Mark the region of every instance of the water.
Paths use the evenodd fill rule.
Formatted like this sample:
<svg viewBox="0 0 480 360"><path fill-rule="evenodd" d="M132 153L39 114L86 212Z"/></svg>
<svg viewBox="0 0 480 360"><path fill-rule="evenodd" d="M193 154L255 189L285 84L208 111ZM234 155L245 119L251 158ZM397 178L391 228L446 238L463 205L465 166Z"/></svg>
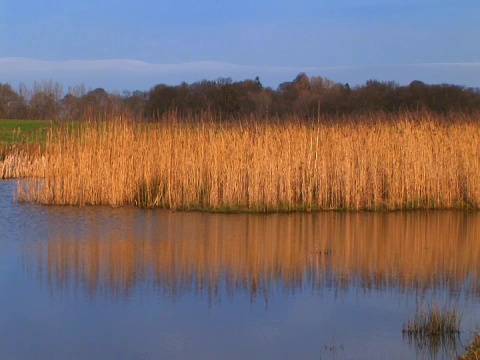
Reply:
<svg viewBox="0 0 480 360"><path fill-rule="evenodd" d="M17 359L43 358L54 359L127 359L168 358L191 359L291 359L446 359L461 351L473 335L472 330L480 328L480 284L478 270L480 255L480 214L448 211L431 212L276 214L271 215L186 213L158 210L58 207L47 207L13 202L16 182L0 182L0 351L2 358ZM402 336L402 326L419 306L428 307L436 301L441 305L456 306L462 314L462 333L454 344L415 345Z"/></svg>

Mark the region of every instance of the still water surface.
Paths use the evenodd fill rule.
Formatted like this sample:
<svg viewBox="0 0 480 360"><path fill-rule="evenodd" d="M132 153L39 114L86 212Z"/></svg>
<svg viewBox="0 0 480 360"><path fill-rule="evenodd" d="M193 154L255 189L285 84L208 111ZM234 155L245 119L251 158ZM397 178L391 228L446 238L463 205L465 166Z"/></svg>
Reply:
<svg viewBox="0 0 480 360"><path fill-rule="evenodd" d="M59 207L48 207L16 203L13 198L16 182L0 182L0 353L2 358L17 359L41 358L56 359L140 359L144 358L213 359L411 359L450 358L472 338L472 330L480 328L480 279L478 274L480 255L480 213L441 211L431 212L276 214L271 215L187 213L159 210ZM417 346L402 336L402 326L418 307L431 305L435 300L441 305L456 306L462 313L462 333L455 344Z"/></svg>

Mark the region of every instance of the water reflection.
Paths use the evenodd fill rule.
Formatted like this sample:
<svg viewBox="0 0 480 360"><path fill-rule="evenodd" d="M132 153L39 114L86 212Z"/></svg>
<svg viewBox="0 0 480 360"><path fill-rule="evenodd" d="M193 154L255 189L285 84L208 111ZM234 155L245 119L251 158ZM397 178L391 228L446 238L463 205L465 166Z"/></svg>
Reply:
<svg viewBox="0 0 480 360"><path fill-rule="evenodd" d="M267 301L272 291L280 288L287 292L333 288L338 292L353 287L367 292L373 289L420 293L447 287L452 295L463 293L468 297L479 298L478 268L480 255L480 217L477 213L451 212L367 213L321 213L317 214L231 215L153 211L144 212L132 209L117 209L112 216L111 209L84 211L70 222L58 224L57 215L48 217L51 221L48 239L25 247L23 259L29 270L37 274L43 283L55 291L81 290L90 296L102 292L115 299L126 297L137 289L154 289L168 294L174 299L187 292L206 294L212 300L224 294L232 297L237 293L246 293L252 298L261 297Z"/></svg>
<svg viewBox="0 0 480 360"><path fill-rule="evenodd" d="M229 215L193 213L173 213L168 211L106 208L46 207L15 203L12 199L14 183L0 185L0 229L7 229L0 237L0 283L3 295L0 299L0 347L5 358L34 358L41 354L46 358L310 358L334 359L365 358L371 359L448 358L461 349L461 344L429 344L402 339L402 324L424 303L452 304L463 312L461 340L466 345L473 329L478 328L479 300L478 262L480 254L480 217L478 213L453 212L353 213L332 212L315 214Z"/></svg>
<svg viewBox="0 0 480 360"><path fill-rule="evenodd" d="M441 353L442 354L451 355L451 358L455 358L458 353L458 348L464 348L461 343L460 334L444 334L433 336L423 336L404 333L403 336L404 341L408 342L409 346L416 349L417 358L426 359L437 359Z"/></svg>

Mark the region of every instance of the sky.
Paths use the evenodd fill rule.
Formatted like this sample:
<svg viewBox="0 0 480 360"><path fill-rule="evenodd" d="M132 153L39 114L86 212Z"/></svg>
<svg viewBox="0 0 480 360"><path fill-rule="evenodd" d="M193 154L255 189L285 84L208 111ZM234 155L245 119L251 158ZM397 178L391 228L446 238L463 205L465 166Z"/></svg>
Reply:
<svg viewBox="0 0 480 360"><path fill-rule="evenodd" d="M225 77L241 80L258 76L264 84L275 88L279 83L291 80L302 71L311 76L325 76L335 81L357 85L371 79L407 84L415 79L431 83L451 83L480 88L480 0L295 0L249 0L237 1L203 0L140 0L124 2L109 0L15 0L0 0L0 82L8 82L13 85L50 79L61 82L65 86L83 83L88 87L102 87L109 90L145 90L159 83L173 84Z"/></svg>

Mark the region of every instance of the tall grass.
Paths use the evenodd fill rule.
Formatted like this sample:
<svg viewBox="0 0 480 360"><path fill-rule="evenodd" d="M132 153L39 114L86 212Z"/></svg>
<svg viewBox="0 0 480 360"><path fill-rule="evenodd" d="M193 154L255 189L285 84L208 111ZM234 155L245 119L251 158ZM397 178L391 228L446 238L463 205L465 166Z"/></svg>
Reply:
<svg viewBox="0 0 480 360"><path fill-rule="evenodd" d="M466 349L464 354L457 359L461 360L476 360L480 359L480 334L477 333L475 337Z"/></svg>
<svg viewBox="0 0 480 360"><path fill-rule="evenodd" d="M38 178L44 176L45 162L45 158L42 154L39 146L30 145L22 146L13 145L2 149L0 147L0 179L7 179L33 177Z"/></svg>
<svg viewBox="0 0 480 360"><path fill-rule="evenodd" d="M410 317L408 321L404 326L402 330L404 334L415 336L441 336L461 333L460 332L461 315L457 309L445 307L442 310L435 301L429 309L422 309L417 312L414 317Z"/></svg>
<svg viewBox="0 0 480 360"><path fill-rule="evenodd" d="M55 126L52 121L40 120L6 120L0 119L0 179L20 178L31 177L43 177L44 173L44 165L42 154L42 146L45 142L46 138L46 134L51 128Z"/></svg>
<svg viewBox="0 0 480 360"><path fill-rule="evenodd" d="M428 309L422 308L417 310L415 316L409 318L408 322L404 325L402 330L404 338L408 340L409 344L414 344L425 356L427 353L429 358L436 358L441 349L443 353L452 355L457 353L457 346L459 342L461 315L456 308L444 306L442 309L435 301Z"/></svg>
<svg viewBox="0 0 480 360"><path fill-rule="evenodd" d="M352 119L333 119L307 123L296 120L266 122L251 120L218 123L208 118L198 121L178 120L173 115L158 124L144 124L116 120L86 124L69 131L59 129L51 130L46 142L46 168L44 181L32 180L19 187L19 199L47 204L58 204L160 207L175 209L241 210L254 211L285 211L339 209L358 210L363 209L476 208L480 207L480 125L472 116L450 121L424 113L406 114L395 116L377 114L358 116Z"/></svg>

